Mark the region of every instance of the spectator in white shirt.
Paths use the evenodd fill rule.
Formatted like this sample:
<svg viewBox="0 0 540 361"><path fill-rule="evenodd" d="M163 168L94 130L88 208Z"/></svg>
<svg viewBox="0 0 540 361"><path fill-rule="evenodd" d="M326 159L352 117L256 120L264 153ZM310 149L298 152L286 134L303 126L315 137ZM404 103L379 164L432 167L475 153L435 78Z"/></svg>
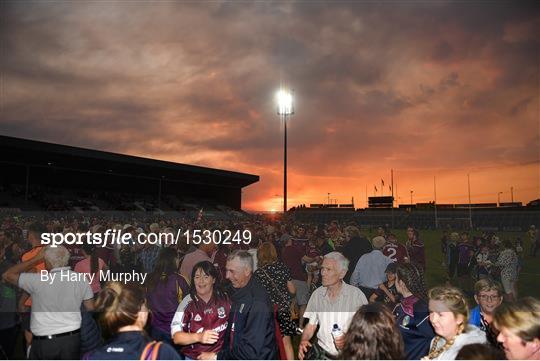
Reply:
<svg viewBox="0 0 540 361"><path fill-rule="evenodd" d="M337 357L340 349L344 346L344 337L353 316L360 306L368 303L364 293L357 288L345 283L343 279L347 273L349 261L339 252L330 252L324 256L321 268L322 286L316 289L311 296L304 315L309 321L304 329L299 347L299 359L303 360L310 347L318 349L318 353L323 353L317 357L333 358ZM343 331L343 336L334 338L331 332L335 324ZM317 335L317 344L312 345L310 341L317 329L320 325Z"/></svg>
<svg viewBox="0 0 540 361"><path fill-rule="evenodd" d="M30 359L80 359L81 303L88 310L93 310L93 293L89 284L85 279L79 279L79 274L70 270L68 264L70 255L68 250L63 246L53 247L48 246L42 249L38 255L31 260L16 265L7 270L3 275L3 280L21 288L30 294L32 298L30 329L33 335L32 345L30 351ZM46 280L38 273L24 273L44 259L47 272Z"/></svg>

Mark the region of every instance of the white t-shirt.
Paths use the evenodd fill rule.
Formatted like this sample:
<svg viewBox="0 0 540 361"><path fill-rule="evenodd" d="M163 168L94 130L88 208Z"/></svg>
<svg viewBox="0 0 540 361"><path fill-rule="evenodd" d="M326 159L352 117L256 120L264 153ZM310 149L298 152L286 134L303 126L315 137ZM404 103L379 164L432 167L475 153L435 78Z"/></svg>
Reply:
<svg viewBox="0 0 540 361"><path fill-rule="evenodd" d="M357 310L363 305L368 304L368 301L363 292L359 289L343 282L341 291L339 295L335 300L331 301L327 294L327 287L320 287L315 290L310 298L303 317L310 319L308 324L320 326L317 336L319 345L327 352L333 356L337 356L339 352L336 348L334 342L331 332L334 324L338 325L345 334L353 317Z"/></svg>
<svg viewBox="0 0 540 361"><path fill-rule="evenodd" d="M93 298L93 293L89 284L83 280L74 280L62 279L60 276L62 272L66 275L74 274L81 275L70 270L69 267L54 268L49 273L54 273L55 277L51 285L50 276L49 274L49 280L42 280L39 273L22 273L19 277L18 286L30 294L32 298L31 318L30 327L33 334L37 336L43 336L59 334L76 330L81 327L81 313L80 309L82 302Z"/></svg>

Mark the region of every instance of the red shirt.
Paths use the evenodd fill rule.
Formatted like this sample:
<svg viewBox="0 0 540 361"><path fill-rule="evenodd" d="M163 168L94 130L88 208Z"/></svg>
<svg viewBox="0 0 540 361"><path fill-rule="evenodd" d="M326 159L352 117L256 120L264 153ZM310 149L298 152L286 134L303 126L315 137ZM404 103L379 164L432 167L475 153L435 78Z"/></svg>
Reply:
<svg viewBox="0 0 540 361"><path fill-rule="evenodd" d="M382 253L386 256L390 258L394 262L403 263L408 255L406 247L404 245L397 243L387 243L382 249Z"/></svg>
<svg viewBox="0 0 540 361"><path fill-rule="evenodd" d="M217 300L213 296L207 303L198 297L192 300L191 296L186 296L179 306L171 324L171 331L172 335L179 331L191 333L201 333L206 330L213 330L219 333L218 341L214 344L210 345L199 343L183 346L181 351L185 355L194 360L203 352L219 352L223 345L225 333L228 325L228 319L231 306L230 300L223 299Z"/></svg>

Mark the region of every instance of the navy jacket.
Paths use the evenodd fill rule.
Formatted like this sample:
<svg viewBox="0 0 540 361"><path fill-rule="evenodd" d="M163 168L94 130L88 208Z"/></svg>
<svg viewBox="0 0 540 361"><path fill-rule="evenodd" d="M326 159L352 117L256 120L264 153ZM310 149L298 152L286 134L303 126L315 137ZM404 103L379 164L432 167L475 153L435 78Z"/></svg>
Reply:
<svg viewBox="0 0 540 361"><path fill-rule="evenodd" d="M105 345L86 355L83 359L96 360L139 360L144 349L150 340L140 331L119 332ZM162 360L181 360L181 358L173 347L166 343L162 343L159 349L157 359Z"/></svg>
<svg viewBox="0 0 540 361"><path fill-rule="evenodd" d="M81 310L81 315L82 319L81 324L81 338L80 345L81 355L83 355L90 351L95 349L104 344L101 335L101 331L93 318L92 313L88 312L82 305Z"/></svg>
<svg viewBox="0 0 540 361"><path fill-rule="evenodd" d="M232 302L231 308L228 319L229 321L225 336L223 347L216 357L219 359L249 359L253 360L260 359L279 359L275 334L275 324L272 305L264 287L259 282L256 278L252 276L248 284L243 288L237 289L231 298Z"/></svg>
<svg viewBox="0 0 540 361"><path fill-rule="evenodd" d="M406 311L400 302L394 309L394 313L398 327L403 337L406 355L407 359L413 360L417 360L425 356L429 353L430 344L435 334L429 319L429 311L428 304L422 300L417 300L414 305L412 314L406 312Z"/></svg>

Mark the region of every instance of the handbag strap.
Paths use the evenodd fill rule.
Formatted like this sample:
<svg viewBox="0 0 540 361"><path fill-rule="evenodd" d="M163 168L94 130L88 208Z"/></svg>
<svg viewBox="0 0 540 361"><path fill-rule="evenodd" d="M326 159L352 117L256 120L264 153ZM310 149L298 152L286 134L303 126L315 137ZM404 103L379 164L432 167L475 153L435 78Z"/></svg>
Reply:
<svg viewBox="0 0 540 361"><path fill-rule="evenodd" d="M289 302L289 301L285 296L280 293L278 288L274 281L273 280L264 269L265 268L260 268L261 270L266 276L270 281L274 288L276 293L280 295L285 304Z"/></svg>
<svg viewBox="0 0 540 361"><path fill-rule="evenodd" d="M189 285L190 283L182 274L178 273L175 273L176 277L175 279L176 285L177 297L178 303L181 303L184 297L183 291L179 284L179 281L178 276L182 279Z"/></svg>
<svg viewBox="0 0 540 361"><path fill-rule="evenodd" d="M153 341L147 344L144 349L142 353L141 352L140 360L156 360L158 359L158 355L159 349L162 343L163 342L159 342Z"/></svg>
<svg viewBox="0 0 540 361"><path fill-rule="evenodd" d="M183 295L183 293L180 287L178 282L178 278L175 279L176 284L176 288L177 298L178 302L181 303Z"/></svg>

